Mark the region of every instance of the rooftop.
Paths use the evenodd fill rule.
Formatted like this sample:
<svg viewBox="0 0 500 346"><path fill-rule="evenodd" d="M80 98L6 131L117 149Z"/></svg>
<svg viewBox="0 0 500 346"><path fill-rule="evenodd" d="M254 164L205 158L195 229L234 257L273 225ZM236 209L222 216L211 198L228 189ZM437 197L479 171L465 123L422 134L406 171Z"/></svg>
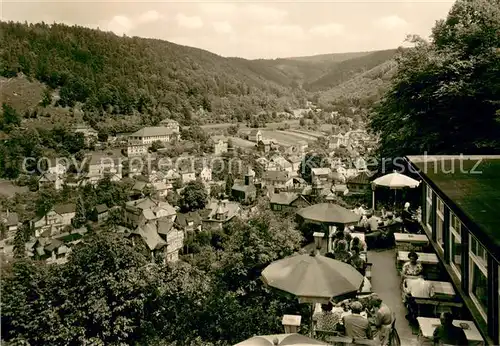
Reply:
<svg viewBox="0 0 500 346"><path fill-rule="evenodd" d="M444 202L465 222L464 217L470 221L467 227L472 230L483 244L491 244L494 248L493 253L500 254L500 237L497 232L500 227L500 220L497 215L500 205L500 155L494 156L409 156L408 160L419 170L419 174L431 182L433 188L441 191L448 200Z"/></svg>
<svg viewBox="0 0 500 346"><path fill-rule="evenodd" d="M175 132L171 129L163 126L158 126L160 127L145 127L139 130L132 134L131 135L131 136L138 137L144 137L163 136L172 134Z"/></svg>
<svg viewBox="0 0 500 346"><path fill-rule="evenodd" d="M289 192L282 192L277 194L272 194L270 197L270 203L278 204L283 205L289 205L298 198L300 197L297 193Z"/></svg>

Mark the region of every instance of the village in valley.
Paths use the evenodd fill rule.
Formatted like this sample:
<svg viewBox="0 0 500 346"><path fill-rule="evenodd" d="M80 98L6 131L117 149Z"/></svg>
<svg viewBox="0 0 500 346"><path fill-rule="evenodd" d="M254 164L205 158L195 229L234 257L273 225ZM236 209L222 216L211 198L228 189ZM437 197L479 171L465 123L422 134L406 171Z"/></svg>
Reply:
<svg viewBox="0 0 500 346"><path fill-rule="evenodd" d="M0 65L0 344L11 346L362 346L483 346L500 344L500 243L498 213L500 206L500 11L499 0L412 1L351 3L347 2L165 2L39 2L2 3Z"/></svg>
<svg viewBox="0 0 500 346"><path fill-rule="evenodd" d="M96 186L103 180L128 185L128 199L120 204L97 204L84 211L85 219L95 225L108 222L110 215L117 232L149 249L152 260L159 257L168 262L177 261L185 250L184 241L198 232L218 229L235 217L248 217L264 197L272 211L289 211L321 201L337 201L339 196L365 195L371 191L369 179L371 175L364 158L377 146L376 138L361 129L335 134L287 126L287 130L274 130L266 128L237 128L229 134L227 129L205 129L209 136L209 152L199 156L182 153L173 159L165 155L174 145L188 147L196 143L182 138L180 125L175 120L165 119L156 126L145 127L135 132L107 138L106 142L98 142L98 132L84 122L74 126L74 132L82 135L87 148L94 148L80 163L81 170L70 169L71 162L65 158L49 160L46 169L35 174L38 190L46 189L58 191L89 185ZM64 263L72 248L88 231L83 222L76 228L74 221L79 212L77 203L60 203L50 207L45 214L28 221L35 233L26 243L25 251L29 257L49 263ZM22 220L14 210L7 210L2 216L6 231L1 245L3 260L8 261L14 257L14 240L17 229L28 220ZM187 186L202 188L207 197L202 209L182 210L176 202ZM301 174L301 163L306 164L308 152L326 153L323 162L313 163L307 181ZM316 105L308 101L307 108L296 112L296 119L302 119L307 112L318 112ZM331 112L331 117L339 117L338 112Z"/></svg>

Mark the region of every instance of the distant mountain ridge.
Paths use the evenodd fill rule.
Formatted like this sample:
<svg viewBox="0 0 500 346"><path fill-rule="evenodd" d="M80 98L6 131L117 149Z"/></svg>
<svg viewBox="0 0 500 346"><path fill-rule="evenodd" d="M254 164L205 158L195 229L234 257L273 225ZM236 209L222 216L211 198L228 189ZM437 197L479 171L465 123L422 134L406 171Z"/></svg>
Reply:
<svg viewBox="0 0 500 346"><path fill-rule="evenodd" d="M335 95L329 91L367 72L393 59L397 50L328 54L306 57L296 57L268 60L264 59L250 60L239 58L226 58L201 49L179 45L162 40L133 37L120 37L108 32L75 26L71 27L61 24L28 24L0 22L3 44L0 54L0 75L9 79L20 73L44 83L52 89L59 89L61 106L71 106L76 102L83 103L86 109L113 114L127 114L148 112L153 115L159 112L175 113L179 116L187 116L190 110L201 109L241 120L261 111L279 111L300 105L311 91ZM362 93L356 93L360 98L364 97ZM336 102L333 98L327 102Z"/></svg>

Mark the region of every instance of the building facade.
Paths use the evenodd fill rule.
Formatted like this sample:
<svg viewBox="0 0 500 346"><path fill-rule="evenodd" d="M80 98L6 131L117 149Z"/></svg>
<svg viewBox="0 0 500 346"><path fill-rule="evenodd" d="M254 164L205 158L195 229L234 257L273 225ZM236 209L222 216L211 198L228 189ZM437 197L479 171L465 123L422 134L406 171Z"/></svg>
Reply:
<svg viewBox="0 0 500 346"><path fill-rule="evenodd" d="M406 159L410 168L418 173L422 180L422 209L421 224L439 258L447 272L456 291L461 297L487 344L494 345L500 344L500 313L499 309L500 293L498 282L500 271L500 240L498 211L500 210L500 156L478 157L425 156L411 156Z"/></svg>

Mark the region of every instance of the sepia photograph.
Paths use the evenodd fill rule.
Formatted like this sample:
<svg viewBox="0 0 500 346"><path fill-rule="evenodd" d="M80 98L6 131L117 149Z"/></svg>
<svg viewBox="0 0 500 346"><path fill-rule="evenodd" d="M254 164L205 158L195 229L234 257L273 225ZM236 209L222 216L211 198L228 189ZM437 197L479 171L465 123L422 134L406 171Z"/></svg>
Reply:
<svg viewBox="0 0 500 346"><path fill-rule="evenodd" d="M500 344L500 120L500 0L0 0L0 345L13 346L483 346Z"/></svg>

